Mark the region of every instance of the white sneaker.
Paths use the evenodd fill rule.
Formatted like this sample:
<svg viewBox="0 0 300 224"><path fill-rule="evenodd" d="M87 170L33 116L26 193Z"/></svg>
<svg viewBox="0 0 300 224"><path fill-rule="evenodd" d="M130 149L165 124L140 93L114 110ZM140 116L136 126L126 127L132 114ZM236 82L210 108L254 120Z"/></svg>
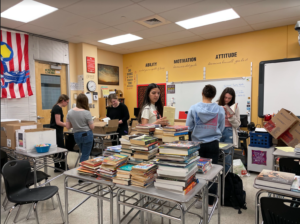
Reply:
<svg viewBox="0 0 300 224"><path fill-rule="evenodd" d="M208 214L210 215L213 209L213 205L212 207L208 206ZM217 206L216 205L215 212L217 210Z"/></svg>
<svg viewBox="0 0 300 224"><path fill-rule="evenodd" d="M202 200L198 200L195 204L195 208L197 209L201 209L202 207Z"/></svg>

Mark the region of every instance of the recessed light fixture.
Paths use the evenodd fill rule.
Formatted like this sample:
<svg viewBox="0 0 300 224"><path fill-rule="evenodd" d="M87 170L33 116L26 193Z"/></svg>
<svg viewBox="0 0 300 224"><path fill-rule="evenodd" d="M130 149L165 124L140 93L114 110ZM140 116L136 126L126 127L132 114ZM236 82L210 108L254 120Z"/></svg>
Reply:
<svg viewBox="0 0 300 224"><path fill-rule="evenodd" d="M142 39L144 39L140 37L135 35L130 34L126 34L124 35L118 36L102 40L97 41L105 44L114 45L130 42Z"/></svg>
<svg viewBox="0 0 300 224"><path fill-rule="evenodd" d="M175 23L177 24L180 26L181 26L186 29L189 29L203 26L221 22L235 19L241 17L232 9L226 9L228 10L224 10L217 12L201 16L185 20L177 22Z"/></svg>
<svg viewBox="0 0 300 224"><path fill-rule="evenodd" d="M1 17L4 18L22 22L27 23L32 21L58 10L57 8L38 2L31 0L23 0L23 1L19 3L8 9L2 13L1 12Z"/></svg>

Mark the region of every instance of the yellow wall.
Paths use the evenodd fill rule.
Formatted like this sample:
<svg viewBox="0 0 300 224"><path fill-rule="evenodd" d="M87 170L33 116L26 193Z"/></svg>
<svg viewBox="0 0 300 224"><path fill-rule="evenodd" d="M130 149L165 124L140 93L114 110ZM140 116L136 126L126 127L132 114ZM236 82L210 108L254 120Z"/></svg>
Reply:
<svg viewBox="0 0 300 224"><path fill-rule="evenodd" d="M131 117L134 117L133 110L137 103L136 96L136 84L161 83L166 83L166 70L169 74L169 82L199 80L203 80L203 68L206 67L206 79L213 79L239 77L250 76L250 63L253 62L253 78L251 120L257 123L261 123L262 119L258 118L258 88L259 66L260 61L288 58L296 57L300 57L300 47L297 40L297 32L293 29L294 25L275 28L235 35L175 46L153 50L129 54L123 56L124 89L126 98L126 104L128 107ZM231 52L237 52L237 57L221 59L216 59L216 55ZM174 64L175 59L191 58L196 56L196 62ZM132 72L135 78L133 86L129 86L126 77ZM152 63L157 61L157 66L153 67L145 67L146 63Z"/></svg>

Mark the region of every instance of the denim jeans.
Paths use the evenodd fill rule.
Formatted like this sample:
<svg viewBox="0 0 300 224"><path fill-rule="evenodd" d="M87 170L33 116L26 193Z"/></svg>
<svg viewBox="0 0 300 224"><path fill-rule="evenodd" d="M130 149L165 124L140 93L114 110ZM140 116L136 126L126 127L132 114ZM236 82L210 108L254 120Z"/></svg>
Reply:
<svg viewBox="0 0 300 224"><path fill-rule="evenodd" d="M222 133L222 138L221 136L220 142L229 143L233 144L233 131L231 127L225 127L225 128ZM232 164L231 165L232 157L233 156L229 155L227 157L226 155L225 162L225 170L226 174L227 172ZM222 150L226 153L229 153L234 149L230 148L226 150Z"/></svg>
<svg viewBox="0 0 300 224"><path fill-rule="evenodd" d="M81 154L80 162L84 161L89 159L90 153L92 149L93 143L93 134L91 130L90 131L84 132L80 132L74 133L74 138L76 143L79 147L81 151L82 155Z"/></svg>

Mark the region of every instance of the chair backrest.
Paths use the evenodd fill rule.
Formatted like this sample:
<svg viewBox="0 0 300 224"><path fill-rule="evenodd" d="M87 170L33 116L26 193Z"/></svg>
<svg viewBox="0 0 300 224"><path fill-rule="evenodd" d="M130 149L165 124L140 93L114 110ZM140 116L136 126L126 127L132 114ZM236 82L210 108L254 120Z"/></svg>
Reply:
<svg viewBox="0 0 300 224"><path fill-rule="evenodd" d="M280 171L286 172L293 173L297 175L300 175L300 166L299 159L291 158L281 158L280 157L279 162Z"/></svg>
<svg viewBox="0 0 300 224"><path fill-rule="evenodd" d="M1 173L3 174L6 192L8 199L10 198L10 195L23 189L26 188L26 185L29 173L31 172L31 167L29 161L25 160L14 160L7 162L4 166Z"/></svg>
<svg viewBox="0 0 300 224"><path fill-rule="evenodd" d="M273 223L280 224L300 224L300 220L299 216L300 212L300 208L295 207L291 207L285 204L286 203L300 205L300 202L289 200L277 198L266 197L262 197L260 200L261 204L262 217L263 217L264 224L275 224Z"/></svg>
<svg viewBox="0 0 300 224"><path fill-rule="evenodd" d="M65 139L65 145L67 150L70 151L75 151L74 148L74 147L76 143L74 138L74 134L72 133L64 133Z"/></svg>

